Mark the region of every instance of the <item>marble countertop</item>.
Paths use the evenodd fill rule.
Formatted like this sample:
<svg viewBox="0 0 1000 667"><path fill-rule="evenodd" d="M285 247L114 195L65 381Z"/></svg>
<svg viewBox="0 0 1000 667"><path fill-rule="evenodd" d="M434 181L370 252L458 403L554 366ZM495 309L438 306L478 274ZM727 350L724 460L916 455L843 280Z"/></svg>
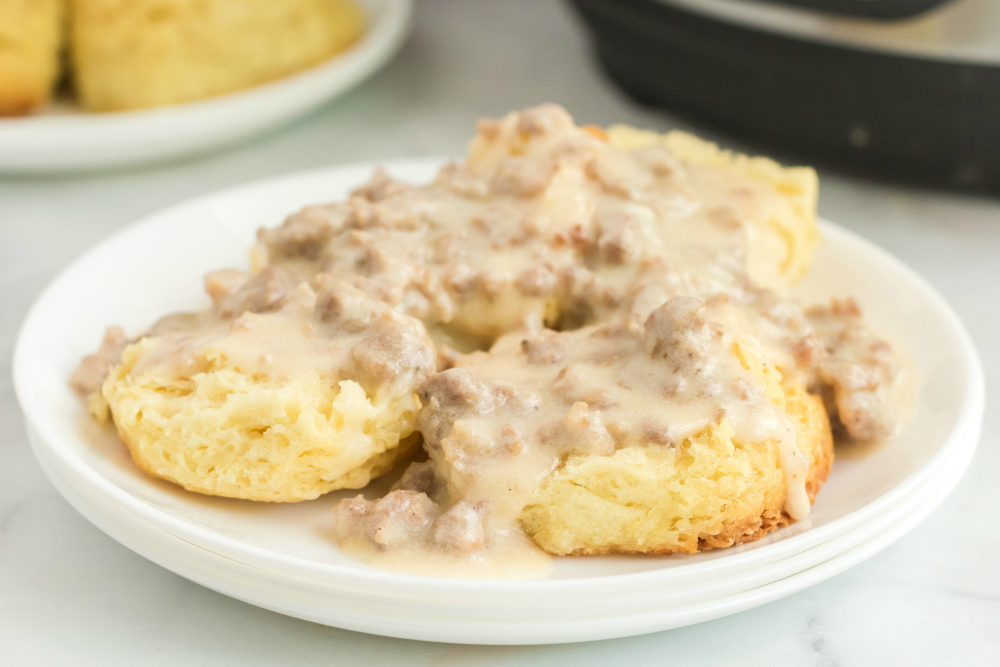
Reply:
<svg viewBox="0 0 1000 667"><path fill-rule="evenodd" d="M129 551L84 520L53 489L32 457L10 378L10 361L15 335L31 302L59 269L96 242L147 213L181 200L241 182L324 165L381 158L461 153L477 118L549 100L564 104L580 121L601 124L622 121L655 128L684 127L713 134L676 118L636 106L615 90L598 72L581 27L563 2L532 0L489 2L418 0L414 33L396 60L367 84L302 121L230 151L200 159L120 173L0 179L0 430L0 663L7 665L466 665L657 664L740 665L1000 665L1000 495L1000 297L1000 200L920 191L822 173L821 213L880 244L917 270L951 302L975 338L987 375L987 408L982 440L971 468L949 499L913 532L877 556L822 584L760 608L692 627L628 639L548 647L481 647L451 646L374 637L311 624L259 609L190 583Z"/></svg>

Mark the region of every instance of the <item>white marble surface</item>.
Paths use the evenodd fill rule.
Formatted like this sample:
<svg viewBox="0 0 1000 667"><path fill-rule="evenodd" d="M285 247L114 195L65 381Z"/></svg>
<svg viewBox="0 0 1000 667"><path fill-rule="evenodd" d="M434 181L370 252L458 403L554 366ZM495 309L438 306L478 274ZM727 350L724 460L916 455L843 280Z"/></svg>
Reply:
<svg viewBox="0 0 1000 667"><path fill-rule="evenodd" d="M397 60L367 85L300 123L226 153L198 160L118 174L43 178L0 178L0 295L0 533L0 664L9 665L433 665L688 664L711 665L1000 665L1000 485L995 481L1000 465L1000 201L887 187L824 173L820 212L878 242L918 270L950 300L976 339L987 374L987 413L982 442L969 472L945 504L911 534L877 556L823 584L764 607L689 628L623 640L549 647L462 647L379 638L306 623L249 606L197 586L137 556L90 525L54 491L31 456L11 384L9 367L14 337L30 303L61 266L108 234L165 205L239 182L321 165L378 158L460 152L476 118L551 99L564 104L583 122L623 121L664 129L682 122L636 107L615 91L597 72L580 26L562 3L532 0L497 2L418 0L414 35Z"/></svg>

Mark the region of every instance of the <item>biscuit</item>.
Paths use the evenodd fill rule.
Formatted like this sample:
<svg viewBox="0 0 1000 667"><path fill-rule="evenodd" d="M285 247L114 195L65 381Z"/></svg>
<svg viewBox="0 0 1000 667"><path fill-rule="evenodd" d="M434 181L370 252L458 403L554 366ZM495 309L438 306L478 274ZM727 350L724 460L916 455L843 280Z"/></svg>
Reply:
<svg viewBox="0 0 1000 667"><path fill-rule="evenodd" d="M113 413L115 427L140 470L204 494L263 501L290 502L312 499L337 488L362 488L373 478L388 471L397 459L420 443L412 431L418 405L404 400L380 405L357 383L349 380L333 383L314 375L303 375L282 381L265 381L253 378L221 360L191 378L172 378L148 372L133 377L129 374L149 343L142 341L126 349L123 360L105 382L102 394Z"/></svg>
<svg viewBox="0 0 1000 667"><path fill-rule="evenodd" d="M751 240L748 256L748 271L759 285L779 289L787 288L801 278L809 268L820 238L816 222L816 210L818 194L818 177L814 169L807 167L786 167L766 157L750 156L722 149L715 144L685 132L673 131L663 134L622 125L615 125L606 130L611 145L627 150L653 144L664 145L684 162L742 176L771 188L779 195L772 210L765 216L765 222Z"/></svg>
<svg viewBox="0 0 1000 667"><path fill-rule="evenodd" d="M61 66L60 62L64 29L65 11L63 0L0 0L0 117L26 114L46 104L59 77Z"/></svg>
<svg viewBox="0 0 1000 667"><path fill-rule="evenodd" d="M421 405L415 391L434 369L434 352L420 324L368 300L347 285L335 283L315 294L308 285L282 272L266 270L251 279L237 270L210 273L205 286L216 301L210 313L172 315L159 322L151 333L125 348L120 364L112 368L90 410L101 420L110 413L120 436L140 469L199 493L254 500L289 502L311 499L337 488L359 488L388 469L420 441L413 428Z"/></svg>
<svg viewBox="0 0 1000 667"><path fill-rule="evenodd" d="M787 491L775 442L743 443L734 440L730 426L724 421L703 430L677 447L638 446L622 449L609 456L572 457L542 484L534 500L521 512L521 526L540 547L553 554L602 554L614 552L655 554L692 553L756 540L791 521L783 509ZM785 387L788 414L794 418L800 450L811 457L807 488L811 502L828 475L834 455L829 423L821 401L798 385Z"/></svg>
<svg viewBox="0 0 1000 667"><path fill-rule="evenodd" d="M418 427L449 498L485 503L496 523L511 515L537 545L552 554L687 553L749 541L805 515L831 468L833 452L829 420L821 399L809 393L796 368L776 366L756 337L754 320L744 318L727 300L713 300L707 305L692 297L677 296L657 308L640 328L624 325L599 325L574 331L513 334L498 341L489 352L466 355L427 384Z"/></svg>
<svg viewBox="0 0 1000 667"><path fill-rule="evenodd" d="M81 102L90 111L120 111L183 103L228 93L277 79L319 63L350 46L363 33L365 18L361 9L349 0L100 0L71 0L73 18L71 39L73 74Z"/></svg>

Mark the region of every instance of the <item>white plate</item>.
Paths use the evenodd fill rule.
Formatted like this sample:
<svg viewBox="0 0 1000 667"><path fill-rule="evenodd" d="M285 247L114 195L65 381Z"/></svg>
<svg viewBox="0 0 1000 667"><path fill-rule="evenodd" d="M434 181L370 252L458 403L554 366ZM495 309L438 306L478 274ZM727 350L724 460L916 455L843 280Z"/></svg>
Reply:
<svg viewBox="0 0 1000 667"><path fill-rule="evenodd" d="M514 614L501 614L488 602L481 618L470 618L467 608L436 604L430 597L418 604L404 601L400 608L392 608L391 598L373 606L373 596L325 586L312 580L281 575L222 556L126 517L112 505L93 503L88 490L75 475L61 473L59 463L50 457L33 429L28 428L39 461L57 488L81 514L112 537L147 558L187 578L226 595L297 618L358 631L419 640L491 644L538 644L606 639L670 629L717 618L764 604L825 580L896 542L936 508L960 479L971 460L979 434L978 427L962 437L963 446L933 480L928 481L919 497L908 498L883 513L878 525L864 524L826 543L746 575L713 580L712 584L678 594L674 590L656 592L654 605L628 604L623 609L607 610L598 618L582 617L569 609L540 618L525 612L530 606L512 610Z"/></svg>
<svg viewBox="0 0 1000 667"><path fill-rule="evenodd" d="M249 569L335 591L343 608L365 607L396 618L393 635L447 639L449 622L432 634L415 620L414 612L463 619L480 627L480 641L529 641L523 632L515 638L490 635L489 627L510 628L515 620L532 616L541 628L560 626L563 640L598 637L589 621L663 612L665 601L680 588L713 587L725 578L752 582L769 566L767 578L793 576L816 558L790 559L860 529L879 535L900 525L892 509L920 501L972 444L983 413L983 379L975 352L959 321L939 296L900 262L849 232L825 222L822 227L826 241L800 293L808 299L855 294L877 328L893 338L912 359L917 382L915 412L901 435L865 458L838 461L809 518L749 545L692 556L559 559L546 579L508 582L439 580L388 573L369 568L338 553L330 537L330 507L342 493L295 505L268 505L199 496L145 476L136 469L113 433L94 426L65 382L80 357L95 347L106 324L119 323L136 333L166 311L203 306L201 274L224 265L242 266L256 226L276 224L301 205L340 198L369 177L373 165L358 165L311 172L228 191L174 207L122 231L73 263L44 291L27 318L15 351L14 374L19 399L39 446L86 501L149 534L165 534ZM432 177L439 160L389 162L387 171L403 179L421 183ZM451 641L472 641L468 630L452 635ZM605 637L629 633L609 625ZM574 636L572 627L587 628Z"/></svg>
<svg viewBox="0 0 1000 667"><path fill-rule="evenodd" d="M0 119L0 172L44 172L119 167L209 151L286 122L307 112L358 84L383 66L399 48L407 34L413 0L359 0L369 19L368 31L357 44L326 62L297 74L247 90L202 101L155 109L120 113L87 113L73 105L55 105L46 113L29 117Z"/></svg>

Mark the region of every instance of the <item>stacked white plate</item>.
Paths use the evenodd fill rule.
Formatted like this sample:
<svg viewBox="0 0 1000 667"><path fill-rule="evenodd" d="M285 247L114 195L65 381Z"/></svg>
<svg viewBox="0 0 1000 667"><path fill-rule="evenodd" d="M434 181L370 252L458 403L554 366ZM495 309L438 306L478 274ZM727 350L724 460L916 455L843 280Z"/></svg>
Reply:
<svg viewBox="0 0 1000 667"><path fill-rule="evenodd" d="M122 231L69 266L39 298L24 325L15 354L15 382L37 458L59 491L89 520L126 546L174 572L225 594L285 614L343 628L406 638L467 643L552 643L620 637L682 626L740 611L787 595L837 574L897 540L937 507L960 479L976 447L983 408L983 374L966 332L944 301L915 274L886 253L829 222L821 226L826 241L797 295L806 302L855 295L876 328L896 342L911 362L915 394L911 417L901 435L866 452L842 450L809 518L751 544L692 556L564 558L539 579L503 581L432 579L374 570L339 553L333 540L330 508L344 493L293 505L258 504L191 494L138 472L112 430L94 425L66 381L81 357L96 346L107 323L118 323L138 333L165 312L206 306L200 285L202 273L224 266L246 266L246 253L258 225L273 226L302 205L338 199L369 178L373 164L317 171L243 187L174 207ZM440 161L397 161L385 165L394 176L414 182L429 181Z"/></svg>

